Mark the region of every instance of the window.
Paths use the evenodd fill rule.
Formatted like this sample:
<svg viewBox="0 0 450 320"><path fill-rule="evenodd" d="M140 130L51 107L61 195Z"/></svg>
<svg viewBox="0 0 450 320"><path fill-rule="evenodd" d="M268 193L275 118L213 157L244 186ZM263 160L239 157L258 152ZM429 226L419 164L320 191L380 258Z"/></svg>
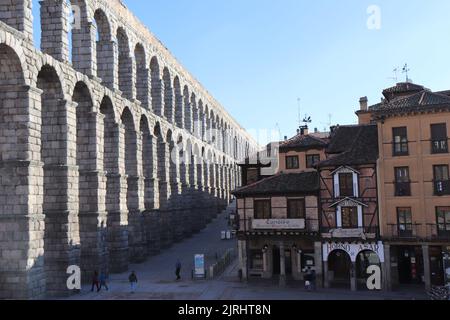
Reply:
<svg viewBox="0 0 450 320"><path fill-rule="evenodd" d="M270 219L271 217L271 201L269 200L256 200L254 203L254 215L255 219Z"/></svg>
<svg viewBox="0 0 450 320"><path fill-rule="evenodd" d="M437 210L437 218L438 232L441 236L443 234L447 235L450 234L450 207L438 207Z"/></svg>
<svg viewBox="0 0 450 320"><path fill-rule="evenodd" d="M320 155L307 155L306 158L306 164L307 168L312 168L320 162Z"/></svg>
<svg viewBox="0 0 450 320"><path fill-rule="evenodd" d="M449 166L447 165L438 165L434 166L434 178L435 190L435 194L439 196L444 195L450 195L450 187L449 170Z"/></svg>
<svg viewBox="0 0 450 320"><path fill-rule="evenodd" d="M395 156L409 155L408 154L408 144L407 131L407 127L402 127L398 128L393 128L394 147L393 154Z"/></svg>
<svg viewBox="0 0 450 320"><path fill-rule="evenodd" d="M431 125L431 131L432 149L432 153L436 154L441 153L448 153L448 146L447 127L445 123L441 123L443 124L435 124Z"/></svg>
<svg viewBox="0 0 450 320"><path fill-rule="evenodd" d="M289 199L288 202L288 209L287 216L288 214L288 219L304 219L305 217L305 200L303 199Z"/></svg>
<svg viewBox="0 0 450 320"><path fill-rule="evenodd" d="M357 228L359 227L358 218L358 208L356 207L343 207L341 208L342 228Z"/></svg>
<svg viewBox="0 0 450 320"><path fill-rule="evenodd" d="M339 182L340 196L343 197L352 197L354 196L353 177L353 173L340 173L339 176Z"/></svg>
<svg viewBox="0 0 450 320"><path fill-rule="evenodd" d="M412 236L413 234L413 228L412 217L411 208L398 208L397 210L398 222L398 228L399 236Z"/></svg>
<svg viewBox="0 0 450 320"><path fill-rule="evenodd" d="M396 168L395 169L395 195L398 196L411 196L410 180L409 173L409 168L407 167L398 167Z"/></svg>
<svg viewBox="0 0 450 320"><path fill-rule="evenodd" d="M299 160L298 156L287 156L286 159L286 169L299 169Z"/></svg>

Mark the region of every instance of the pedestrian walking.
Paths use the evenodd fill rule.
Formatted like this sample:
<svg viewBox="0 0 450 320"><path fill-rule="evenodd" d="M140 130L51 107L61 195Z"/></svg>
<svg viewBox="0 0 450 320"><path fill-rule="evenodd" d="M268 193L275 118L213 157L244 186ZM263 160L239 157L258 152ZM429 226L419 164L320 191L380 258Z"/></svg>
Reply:
<svg viewBox="0 0 450 320"><path fill-rule="evenodd" d="M311 291L312 285L312 274L310 269L308 267L308 269L304 277L305 283L305 288L307 291Z"/></svg>
<svg viewBox="0 0 450 320"><path fill-rule="evenodd" d="M175 273L177 278L176 279L177 281L181 279L181 274L180 276L181 270L181 264L180 260L177 260L176 267L175 265L176 270Z"/></svg>
<svg viewBox="0 0 450 320"><path fill-rule="evenodd" d="M129 277L129 278L131 293L134 293L136 289L138 281L135 271L132 271L132 272Z"/></svg>
<svg viewBox="0 0 450 320"><path fill-rule="evenodd" d="M100 275L99 282L100 280L100 286L98 290L99 291L103 288L101 287L105 287L106 291L109 291L109 289L107 285L107 276L105 272L102 272Z"/></svg>
<svg viewBox="0 0 450 320"><path fill-rule="evenodd" d="M97 271L94 271L94 273L92 279L92 285L91 292L95 291L94 290L94 287L98 288L97 289L97 293L100 289L99 288L99 276Z"/></svg>

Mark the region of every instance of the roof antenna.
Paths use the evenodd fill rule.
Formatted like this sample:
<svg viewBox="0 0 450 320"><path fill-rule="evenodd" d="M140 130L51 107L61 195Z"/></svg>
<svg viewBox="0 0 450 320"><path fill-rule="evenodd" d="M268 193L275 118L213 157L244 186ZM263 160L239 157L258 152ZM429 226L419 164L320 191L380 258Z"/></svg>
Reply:
<svg viewBox="0 0 450 320"><path fill-rule="evenodd" d="M403 71L401 72L406 74L406 82L409 83L410 81L409 77L408 76L408 72L411 70L408 68L408 64L405 64L402 70Z"/></svg>
<svg viewBox="0 0 450 320"><path fill-rule="evenodd" d="M298 108L298 126L301 127L301 99L299 98L297 98Z"/></svg>
<svg viewBox="0 0 450 320"><path fill-rule="evenodd" d="M398 75L399 67L395 67L393 70L393 77L389 77L388 79L395 81L395 84L399 83L398 82Z"/></svg>

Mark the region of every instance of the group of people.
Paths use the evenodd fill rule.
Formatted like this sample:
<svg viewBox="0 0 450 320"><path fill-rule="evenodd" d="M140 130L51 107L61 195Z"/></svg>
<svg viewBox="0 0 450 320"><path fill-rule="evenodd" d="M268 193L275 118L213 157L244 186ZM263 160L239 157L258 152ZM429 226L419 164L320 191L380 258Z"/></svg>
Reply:
<svg viewBox="0 0 450 320"><path fill-rule="evenodd" d="M100 292L103 287L108 291L109 289L107 283L108 278L105 272L103 272L100 274L96 271L95 270L92 279L92 284L91 291L92 293L96 287L98 293L99 292ZM133 293L136 291L138 280L137 276L135 271L132 271L128 278L128 280L130 284L130 292ZM181 270L182 266L180 260L177 260L176 264L175 265L175 271L176 279L177 281L181 280Z"/></svg>

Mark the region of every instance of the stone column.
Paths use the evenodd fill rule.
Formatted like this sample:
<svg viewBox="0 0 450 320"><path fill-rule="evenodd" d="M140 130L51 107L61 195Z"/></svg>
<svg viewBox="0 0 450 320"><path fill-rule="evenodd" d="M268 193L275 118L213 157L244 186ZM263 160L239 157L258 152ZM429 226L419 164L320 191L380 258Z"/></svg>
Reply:
<svg viewBox="0 0 450 320"><path fill-rule="evenodd" d="M80 5L80 3L76 2L74 4L81 6L79 11L74 11L74 14L78 14L81 16L75 19L75 25L72 29L72 64L75 70L76 70L91 77L97 76L96 63L97 58L96 55L96 35L97 31L95 26L89 19L87 15L87 9L84 4Z"/></svg>
<svg viewBox="0 0 450 320"><path fill-rule="evenodd" d="M314 245L314 258L315 262L316 280L316 284L317 288L321 288L323 285L323 279L324 277L323 272L324 268L327 263L323 263L322 252L322 243L320 242L315 242Z"/></svg>
<svg viewBox="0 0 450 320"><path fill-rule="evenodd" d="M424 275L425 287L427 291L430 290L431 290L431 272L430 263L429 246L428 244L424 244L423 246L422 244L423 259L424 271Z"/></svg>
<svg viewBox="0 0 450 320"><path fill-rule="evenodd" d="M147 246L144 215L143 213L145 209L144 198L144 180L142 162L142 134L135 132L136 138L136 149L137 172L133 175L128 176L128 196L127 196L129 215L129 243L130 261L136 263L145 262L147 255Z"/></svg>
<svg viewBox="0 0 450 320"><path fill-rule="evenodd" d="M82 278L85 283L89 281L93 270L108 272L108 253L106 239L107 216L106 209L106 177L103 166L103 124L105 116L100 113L90 113L87 123L78 124L86 127L79 128L77 129L85 131L88 138L86 153L90 155L95 155L95 159L88 156L82 157L90 163L79 170L79 187L80 197L79 212L80 228L81 250L81 264L82 274L87 276Z"/></svg>
<svg viewBox="0 0 450 320"><path fill-rule="evenodd" d="M286 275L285 256L285 249L284 242L281 241L279 245L280 247L280 276L279 283L280 287L285 287L286 285Z"/></svg>
<svg viewBox="0 0 450 320"><path fill-rule="evenodd" d="M31 150L40 150L40 139L34 138L40 136L41 124L41 90L26 86L9 87L0 87L0 136L2 140L0 147L2 149L0 163L0 246L1 250L0 267L0 299L45 299L46 285L44 267L44 217L42 209L43 195L43 164L40 160L40 154Z"/></svg>
<svg viewBox="0 0 450 320"><path fill-rule="evenodd" d="M70 5L64 0L44 0L39 2L41 6L40 8L41 18L41 27L42 31L41 36L41 48L43 52L50 55L56 59L63 62L69 62L69 42L68 38L69 32L69 22L68 20L70 12Z"/></svg>
<svg viewBox="0 0 450 320"><path fill-rule="evenodd" d="M357 287L356 270L356 262L351 261L353 262L351 264L350 277L351 287L351 291L357 291Z"/></svg>
<svg viewBox="0 0 450 320"><path fill-rule="evenodd" d="M28 41L33 42L33 27L32 4L32 0L22 0L20 1L9 1L3 2L0 6L0 21L1 21L23 33L25 37Z"/></svg>
<svg viewBox="0 0 450 320"><path fill-rule="evenodd" d="M112 90L118 89L118 81L116 76L118 67L117 58L117 43L109 39L107 40L101 40L97 41L96 47L97 53L96 55L97 59L97 77L101 78L102 84Z"/></svg>
<svg viewBox="0 0 450 320"><path fill-rule="evenodd" d="M115 168L107 173L107 193L106 198L108 217L108 239L110 258L110 272L117 273L125 272L128 268L128 258L129 254L128 243L128 225L127 194L127 177L125 173L125 153L124 155L125 126L120 124L114 126L114 137L116 144L115 157L111 161L115 163Z"/></svg>

